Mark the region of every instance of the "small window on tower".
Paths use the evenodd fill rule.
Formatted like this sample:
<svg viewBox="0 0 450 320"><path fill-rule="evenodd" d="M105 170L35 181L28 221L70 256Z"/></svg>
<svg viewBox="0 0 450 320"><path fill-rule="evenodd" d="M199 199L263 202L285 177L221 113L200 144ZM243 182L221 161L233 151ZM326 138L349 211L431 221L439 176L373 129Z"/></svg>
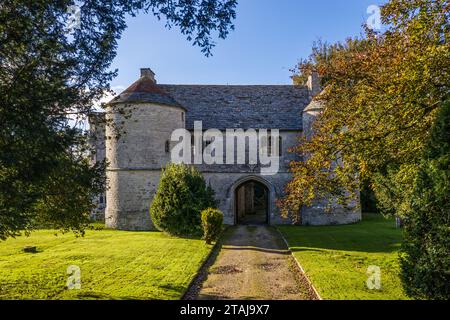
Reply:
<svg viewBox="0 0 450 320"><path fill-rule="evenodd" d="M181 115L181 121L185 122L184 121L184 112L182 112Z"/></svg>
<svg viewBox="0 0 450 320"><path fill-rule="evenodd" d="M170 142L168 139L165 143L165 152L168 153L170 152Z"/></svg>

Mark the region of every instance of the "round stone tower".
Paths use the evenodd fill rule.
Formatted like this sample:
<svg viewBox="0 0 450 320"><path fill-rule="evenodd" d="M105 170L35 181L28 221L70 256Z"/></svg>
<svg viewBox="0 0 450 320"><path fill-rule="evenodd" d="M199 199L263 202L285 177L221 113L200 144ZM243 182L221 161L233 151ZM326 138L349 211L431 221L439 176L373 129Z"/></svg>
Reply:
<svg viewBox="0 0 450 320"><path fill-rule="evenodd" d="M350 205L352 208L345 208L340 205L337 205L335 199L331 196L324 199L316 199L312 206L302 208L301 216L302 224L307 225L326 225L347 224L356 222L361 220L361 213L360 206L356 205L359 203L359 199L354 199ZM318 99L314 99L321 94L320 80L317 73L313 73L308 79L307 85L310 91L311 101L309 105L303 110L302 119L303 134L309 140L313 135L313 123L323 110L323 103ZM331 212L329 212L325 209L331 206Z"/></svg>
<svg viewBox="0 0 450 320"><path fill-rule="evenodd" d="M141 77L134 83L108 104L106 112L107 123L106 128L106 156L109 162L106 173L108 184L108 188L106 192L107 204L105 212L105 222L107 227L124 230L149 230L153 228L149 212L150 203L156 191L162 169L170 160L170 138L173 130L185 127L185 109L156 84L153 72L149 69L141 69Z"/></svg>

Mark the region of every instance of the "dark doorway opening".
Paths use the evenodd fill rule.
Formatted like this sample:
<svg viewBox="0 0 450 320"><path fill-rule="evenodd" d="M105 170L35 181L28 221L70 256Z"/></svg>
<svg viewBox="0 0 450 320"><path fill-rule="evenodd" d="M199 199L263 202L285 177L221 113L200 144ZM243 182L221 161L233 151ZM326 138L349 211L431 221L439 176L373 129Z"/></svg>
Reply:
<svg viewBox="0 0 450 320"><path fill-rule="evenodd" d="M235 200L236 224L268 224L268 208L269 192L267 187L260 182L251 180L243 183L235 189Z"/></svg>

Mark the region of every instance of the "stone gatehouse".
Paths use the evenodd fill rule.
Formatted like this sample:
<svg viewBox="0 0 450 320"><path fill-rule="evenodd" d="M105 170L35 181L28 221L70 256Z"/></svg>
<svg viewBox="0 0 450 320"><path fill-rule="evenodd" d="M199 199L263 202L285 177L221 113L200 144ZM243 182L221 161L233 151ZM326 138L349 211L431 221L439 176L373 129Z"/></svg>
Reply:
<svg viewBox="0 0 450 320"><path fill-rule="evenodd" d="M181 85L157 84L153 70L141 68L141 78L108 103L105 113L90 118L90 129L96 132L96 160L108 159L107 177L109 186L105 195L99 196L97 214L104 215L106 225L113 228L127 230L150 230L152 226L149 210L152 199L157 189L162 167L171 161L171 150L175 144L171 140L172 131L181 128L194 131L194 121L202 121L203 130L212 128L224 131L228 129L279 129L278 153L279 157L279 171L273 175L261 175L258 165L248 164L196 164L206 181L214 190L226 224L255 223L284 224L290 222L280 217L275 200L283 195L285 184L292 178L288 168L289 162L298 158L287 150L296 145L300 135L310 133L312 123L320 110L312 99L320 91L317 79L311 76L306 86L288 85ZM336 208L332 213L323 212L320 200L316 206L301 208L302 223L314 225L351 223L362 219L359 209L348 211ZM114 136L112 126L97 125L97 116L105 116L108 120L121 126L123 132L119 138L103 139ZM127 115L118 110L128 110Z"/></svg>

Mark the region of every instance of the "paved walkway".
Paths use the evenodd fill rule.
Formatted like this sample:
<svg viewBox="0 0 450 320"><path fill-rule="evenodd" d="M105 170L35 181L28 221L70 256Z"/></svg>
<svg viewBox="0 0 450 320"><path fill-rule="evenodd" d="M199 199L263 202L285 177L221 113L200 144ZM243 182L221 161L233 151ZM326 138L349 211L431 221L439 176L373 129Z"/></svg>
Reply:
<svg viewBox="0 0 450 320"><path fill-rule="evenodd" d="M221 251L208 271L206 280L200 286L197 299L256 299L293 300L310 299L312 296L305 279L298 269L292 257L289 253L280 235L273 227L265 226L236 226L228 229L224 235Z"/></svg>

